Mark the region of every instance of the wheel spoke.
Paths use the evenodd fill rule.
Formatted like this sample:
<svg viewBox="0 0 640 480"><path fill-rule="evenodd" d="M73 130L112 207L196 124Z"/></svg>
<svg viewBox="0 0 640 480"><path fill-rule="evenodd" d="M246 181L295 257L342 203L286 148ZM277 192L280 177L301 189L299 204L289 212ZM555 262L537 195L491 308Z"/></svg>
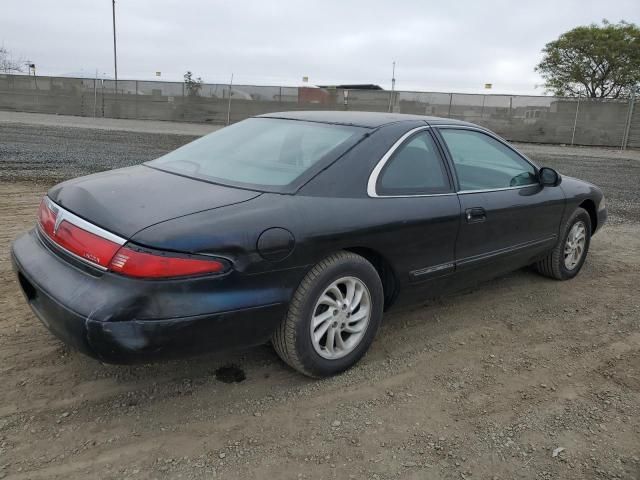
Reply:
<svg viewBox="0 0 640 480"><path fill-rule="evenodd" d="M361 323L356 323L352 325L349 324L345 326L346 327L342 330L346 332L354 334L355 333L359 333L363 330L366 325L364 322L359 322Z"/></svg>
<svg viewBox="0 0 640 480"><path fill-rule="evenodd" d="M321 304L327 305L333 308L339 308L340 306L338 302L333 298L328 295L324 294L319 300L318 302L319 306Z"/></svg>
<svg viewBox="0 0 640 480"><path fill-rule="evenodd" d="M336 302L337 305L339 305L344 301L344 297L341 291L335 283L328 288L326 293L331 293L334 295Z"/></svg>
<svg viewBox="0 0 640 480"><path fill-rule="evenodd" d="M352 312L360 305L362 298L364 294L364 289L360 288L358 288L350 305L349 311Z"/></svg>
<svg viewBox="0 0 640 480"><path fill-rule="evenodd" d="M320 341L324 335L331 326L331 322L326 322L318 328L313 334L315 342L319 344Z"/></svg>
<svg viewBox="0 0 640 480"><path fill-rule="evenodd" d="M341 333L340 331L336 331L335 336L335 340L336 346L338 350L345 350L346 346L343 339L342 338Z"/></svg>
<svg viewBox="0 0 640 480"><path fill-rule="evenodd" d="M336 329L332 328L330 328L327 333L327 336L325 346L326 350L331 354L335 353L334 352L334 345L335 341Z"/></svg>
<svg viewBox="0 0 640 480"><path fill-rule="evenodd" d="M314 331L318 326L327 321L333 318L333 311L334 310L330 309L326 311L313 317L312 329L313 327Z"/></svg>
<svg viewBox="0 0 640 480"><path fill-rule="evenodd" d="M367 318L369 314L369 308L367 307L361 307L357 312L350 317L349 322L351 324Z"/></svg>
<svg viewBox="0 0 640 480"><path fill-rule="evenodd" d="M346 282L346 294L344 298L347 304L347 305L351 305L354 298L354 295L356 290L356 286L355 282L352 280Z"/></svg>

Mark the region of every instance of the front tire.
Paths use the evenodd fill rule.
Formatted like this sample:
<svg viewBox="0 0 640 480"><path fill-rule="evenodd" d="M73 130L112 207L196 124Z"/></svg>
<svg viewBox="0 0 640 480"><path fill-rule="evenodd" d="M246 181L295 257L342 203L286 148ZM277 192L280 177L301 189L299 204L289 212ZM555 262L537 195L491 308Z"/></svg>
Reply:
<svg viewBox="0 0 640 480"><path fill-rule="evenodd" d="M305 375L318 378L331 376L346 370L358 362L367 351L373 340L382 320L384 297L381 279L373 265L361 256L351 252L343 251L331 255L321 261L309 271L293 295L286 318L281 323L273 335L272 342L276 351L283 361Z"/></svg>
<svg viewBox="0 0 640 480"><path fill-rule="evenodd" d="M559 280L567 280L576 276L582 268L586 258L590 244L591 232L591 220L587 211L581 208L577 208L566 223L558 242L548 256L536 263L536 268L539 273L545 276Z"/></svg>

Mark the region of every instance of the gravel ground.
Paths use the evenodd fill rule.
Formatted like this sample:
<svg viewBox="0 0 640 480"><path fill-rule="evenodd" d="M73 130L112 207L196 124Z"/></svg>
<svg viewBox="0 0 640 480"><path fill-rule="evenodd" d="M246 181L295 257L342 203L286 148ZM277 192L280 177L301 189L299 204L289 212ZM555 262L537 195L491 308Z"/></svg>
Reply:
<svg viewBox="0 0 640 480"><path fill-rule="evenodd" d="M14 123L37 126L70 127L84 129L116 130L143 133L194 135L202 135L221 128L219 125L213 125L196 123L124 119L82 117L78 116L60 115L20 112L0 111L0 123Z"/></svg>
<svg viewBox="0 0 640 480"><path fill-rule="evenodd" d="M151 160L196 138L192 136L142 133L138 132L32 125L13 123L0 123L0 163L3 167L0 171L0 181L31 181L53 184L63 180L100 171L123 167Z"/></svg>
<svg viewBox="0 0 640 480"><path fill-rule="evenodd" d="M332 380L312 381L296 374L282 364L268 345L247 351L131 367L107 366L67 349L47 332L26 306L10 268L8 251L11 240L33 225L37 203L48 186L64 178L144 161L188 141L188 137L0 123L0 379L0 478L33 479L305 478L348 479L640 479L640 218L637 182L640 177L639 152L523 145L522 149L538 162L603 186L613 221L593 239L589 258L580 276L569 282L554 282L525 269L489 282L471 290L439 299L420 307L389 314L370 352L356 368ZM220 368L231 365L237 370L239 383L230 383Z"/></svg>

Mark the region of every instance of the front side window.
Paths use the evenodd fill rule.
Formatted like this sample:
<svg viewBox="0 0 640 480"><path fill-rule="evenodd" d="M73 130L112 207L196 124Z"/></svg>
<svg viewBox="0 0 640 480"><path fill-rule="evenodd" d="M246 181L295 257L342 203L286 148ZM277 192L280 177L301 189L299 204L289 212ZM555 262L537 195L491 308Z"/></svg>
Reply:
<svg viewBox="0 0 640 480"><path fill-rule="evenodd" d="M367 132L364 128L275 118L250 118L214 132L148 163L148 165L172 172L221 183L237 184L252 187L280 187L289 185L323 159L334 159L359 140Z"/></svg>
<svg viewBox="0 0 640 480"><path fill-rule="evenodd" d="M444 193L450 191L450 183L443 163L432 136L427 132L420 132L412 137L397 150L389 160L382 170L379 176L376 190L379 195L411 195Z"/></svg>
<svg viewBox="0 0 640 480"><path fill-rule="evenodd" d="M478 131L462 129L448 129L444 128L440 130L451 154L460 184L461 190L473 190L496 189L529 185L538 183L535 168L511 149L490 136Z"/></svg>

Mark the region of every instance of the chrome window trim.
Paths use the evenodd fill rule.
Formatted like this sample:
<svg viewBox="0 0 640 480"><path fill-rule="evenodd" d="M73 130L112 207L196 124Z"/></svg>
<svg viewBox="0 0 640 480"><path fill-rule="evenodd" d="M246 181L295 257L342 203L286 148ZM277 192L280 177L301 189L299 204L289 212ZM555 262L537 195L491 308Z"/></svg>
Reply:
<svg viewBox="0 0 640 480"><path fill-rule="evenodd" d="M56 226L54 232L57 231L57 228L64 220L88 232L108 240L121 246L125 244L127 240L95 225L70 212L52 201L48 196L45 196L45 200L49 209L56 214Z"/></svg>
<svg viewBox="0 0 640 480"><path fill-rule="evenodd" d="M540 167L519 151L502 139L488 130L481 127L453 124L439 124L435 125L423 126L412 129L404 134L400 139L396 141L379 161L374 168L368 179L367 188L367 193L370 198L403 198L426 197L448 196L460 194L483 193L521 189L536 186L536 183L511 187L496 188L492 189L462 190L454 192L431 194L391 195L378 195L375 189L379 175L386 164L393 154L401 145L406 139L415 133L433 128L449 128L462 129L480 132L487 135L513 151L521 158L532 166L537 172Z"/></svg>
<svg viewBox="0 0 640 480"><path fill-rule="evenodd" d="M448 192L450 193L428 194L423 194L401 195L369 195L370 197L375 198L403 198L426 197L430 197L451 196L456 195L456 192Z"/></svg>
<svg viewBox="0 0 640 480"><path fill-rule="evenodd" d="M532 184L515 186L513 187L508 187L489 189L466 190L462 190L457 192L459 194L484 193L500 191L513 190L532 187L538 186L541 184L533 183Z"/></svg>
<svg viewBox="0 0 640 480"><path fill-rule="evenodd" d="M380 174L386 164L394 153L404 142L409 137L418 132L430 129L432 127L427 125L414 128L401 136L389 149L378 162L371 173L368 180L367 187L367 193L370 198L404 198L423 197L446 196L457 195L453 192L428 194L392 195L379 195L376 191L376 185Z"/></svg>

